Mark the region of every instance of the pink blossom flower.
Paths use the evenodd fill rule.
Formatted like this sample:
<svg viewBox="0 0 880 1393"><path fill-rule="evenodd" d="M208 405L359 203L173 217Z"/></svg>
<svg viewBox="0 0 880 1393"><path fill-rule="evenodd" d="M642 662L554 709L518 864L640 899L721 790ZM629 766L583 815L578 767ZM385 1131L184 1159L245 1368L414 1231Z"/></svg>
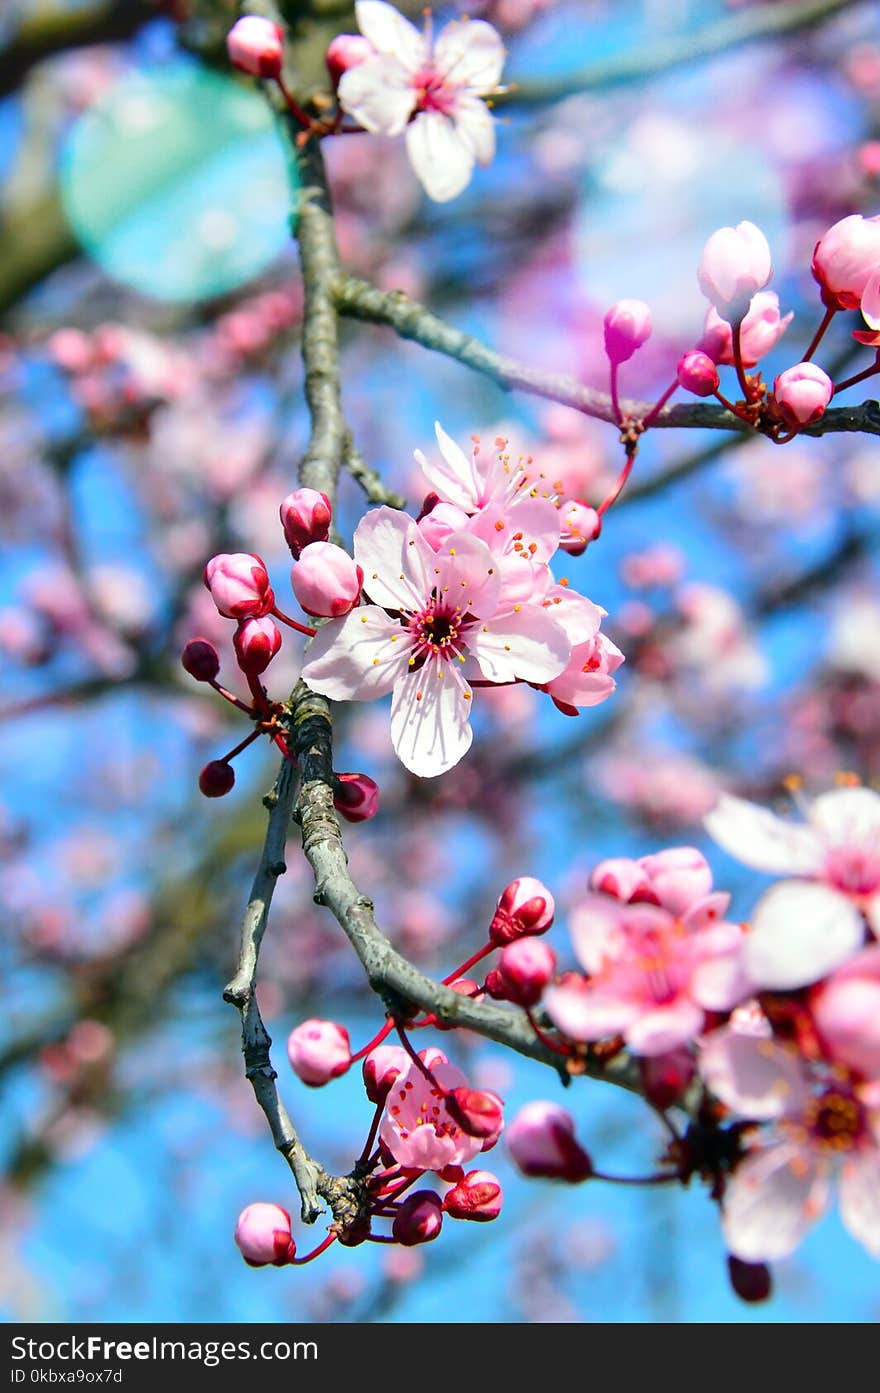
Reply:
<svg viewBox="0 0 880 1393"><path fill-rule="evenodd" d="M399 1077L408 1072L411 1062L410 1056L401 1046L379 1045L370 1052L364 1060L362 1069L366 1092L369 1100L375 1104L385 1101L389 1091Z"/></svg>
<svg viewBox="0 0 880 1393"><path fill-rule="evenodd" d="M728 1247L735 1256L747 1262L771 1261L789 1255L828 1206L831 1179L838 1176L841 1217L846 1228L874 1256L880 1257L880 1116L873 1108L866 1091L859 1086L841 1082L820 1068L811 1070L792 1047L769 1038L726 1027L709 1035L697 1061L703 1080L719 1100L744 1119L771 1125L767 1143L755 1147L737 1166L726 1187L722 1208L722 1226Z"/></svg>
<svg viewBox="0 0 880 1393"><path fill-rule="evenodd" d="M596 509L579 499L573 499L562 504L560 510L560 548L570 555L577 556L582 554L590 543L598 538L601 532L601 519Z"/></svg>
<svg viewBox="0 0 880 1393"><path fill-rule="evenodd" d="M498 900L489 931L490 940L497 946L506 945L521 937L542 934L552 926L555 913L555 901L549 889L535 877L518 877L505 888Z"/></svg>
<svg viewBox="0 0 880 1393"><path fill-rule="evenodd" d="M483 98L497 90L506 53L499 33L485 21L454 21L446 25L432 42L429 25L424 35L384 0L358 0L355 10L359 27L376 54L348 69L339 80L339 104L368 131L390 136L406 131L407 152L417 176L431 199L444 202L458 195L469 182L475 161L486 166L495 154L494 120Z"/></svg>
<svg viewBox="0 0 880 1393"><path fill-rule="evenodd" d="M347 1071L351 1061L350 1039L347 1030L335 1022L311 1018L303 1022L290 1033L287 1043L287 1054L292 1067L302 1081L312 1087L322 1086Z"/></svg>
<svg viewBox="0 0 880 1393"><path fill-rule="evenodd" d="M548 512L548 494L541 500L527 487L528 476L521 464L512 465L505 438L497 438L492 452L485 450L479 437L473 437L472 450L466 454L436 421L435 433L441 461L428 457L420 450L414 451L414 456L429 484L441 500L453 505L470 517L491 505L504 506L504 516L513 531L524 529L550 533L545 543L549 556L559 544L559 520ZM537 500L539 507L534 511L531 506ZM497 519L493 516L492 527Z"/></svg>
<svg viewBox="0 0 880 1393"><path fill-rule="evenodd" d="M203 579L220 614L237 619L263 616L274 606L274 598L265 564L258 555L240 554L219 554L209 560L205 568Z"/></svg>
<svg viewBox="0 0 880 1393"><path fill-rule="evenodd" d="M832 1062L843 1065L866 1079L880 1081L880 945L874 944L847 961L810 992L809 1007L821 1042Z"/></svg>
<svg viewBox="0 0 880 1393"><path fill-rule="evenodd" d="M735 227L724 227L713 233L704 247L698 271L698 278L701 291L716 307L726 310L730 319L744 318L754 293L763 289L772 275L770 248L764 235L752 222L744 221Z"/></svg>
<svg viewBox="0 0 880 1393"><path fill-rule="evenodd" d="M296 1253L295 1243L291 1234L291 1222L289 1213L274 1203L257 1202L246 1207L240 1214L236 1224L234 1239L248 1265L255 1267L269 1265L282 1266L292 1260Z"/></svg>
<svg viewBox="0 0 880 1393"><path fill-rule="evenodd" d="M753 367L776 346L793 318L793 312L780 316L778 297L775 292L760 291L753 296L747 313L741 323L740 342L744 367ZM730 365L735 364L731 323L721 317L713 304L707 311L703 335L698 347L717 364Z"/></svg>
<svg viewBox="0 0 880 1393"><path fill-rule="evenodd" d="M541 683L554 678L567 664L571 646L564 630L539 604L524 602L501 604L501 581L497 560L482 541L466 533L452 534L442 551L434 552L410 517L383 506L363 517L355 533L354 555L364 574L364 593L372 601L323 626L311 645L302 677L314 691L336 700L368 700L393 691L390 734L398 756L411 773L432 778L457 764L471 744L470 709L473 693L467 672L493 682L522 680Z"/></svg>
<svg viewBox="0 0 880 1393"><path fill-rule="evenodd" d="M232 27L227 36L226 43L229 56L234 65L247 73L265 78L276 78L280 75L283 57L283 31L277 24L257 15L249 15L239 19Z"/></svg>
<svg viewBox="0 0 880 1393"><path fill-rule="evenodd" d="M244 673L255 676L262 674L279 651L282 644L281 632L271 617L265 616L261 618L252 618L240 621L233 639L233 643L239 666Z"/></svg>
<svg viewBox="0 0 880 1393"><path fill-rule="evenodd" d="M502 1186L491 1172L476 1170L468 1173L445 1195L442 1206L445 1213L456 1219L485 1222L495 1219L501 1211L503 1200Z"/></svg>
<svg viewBox="0 0 880 1393"><path fill-rule="evenodd" d="M683 355L678 362L676 372L678 383L684 389L700 397L712 396L718 389L720 381L715 362L705 351L691 350Z"/></svg>
<svg viewBox="0 0 880 1393"><path fill-rule="evenodd" d="M310 488L299 488L287 496L280 505L280 516L286 542L295 559L299 559L302 550L312 542L327 542L332 514L331 504L326 495Z"/></svg>
<svg viewBox="0 0 880 1393"><path fill-rule="evenodd" d="M363 581L363 571L342 548L331 542L311 542L301 550L299 559L291 570L291 584L298 603L308 615L338 619L349 612L358 602Z"/></svg>
<svg viewBox="0 0 880 1393"><path fill-rule="evenodd" d="M652 331L652 318L650 308L642 300L624 299L615 303L604 317L604 341L606 354L612 364L618 365L629 360L638 349L647 341Z"/></svg>
<svg viewBox="0 0 880 1393"><path fill-rule="evenodd" d="M550 987L543 998L546 1010L559 1029L571 1039L588 1042L621 1033L635 1055L662 1055L693 1039L703 1029L706 1011L729 1010L744 998L748 989L741 967L743 935L740 926L719 921L717 906L705 900L680 919L658 906L647 904L623 905L609 898L594 896L582 902L572 917L572 939L576 954L587 974L583 981Z"/></svg>
<svg viewBox="0 0 880 1393"><path fill-rule="evenodd" d="M570 1183L577 1183L589 1178L593 1169L591 1159L575 1139L575 1123L570 1113L560 1105L549 1101L537 1100L523 1105L507 1129L506 1144L518 1167L526 1176L562 1179Z"/></svg>
<svg viewBox="0 0 880 1393"><path fill-rule="evenodd" d="M865 935L863 914L876 933L880 927L880 795L865 788L845 788L822 795L808 806L808 823L793 823L744 800L723 794L704 822L709 832L730 855L762 872L799 877L774 886L761 897L751 919L745 950L746 972L756 988L789 990L814 983L855 955L863 946Z"/></svg>
<svg viewBox="0 0 880 1393"><path fill-rule="evenodd" d="M776 377L773 388L773 394L777 408L787 425L794 429L811 423L822 416L834 392L833 382L823 370L812 362L803 362L785 370Z"/></svg>
<svg viewBox="0 0 880 1393"><path fill-rule="evenodd" d="M827 306L841 309L857 309L869 279L875 273L880 262L880 215L868 219L859 214L853 214L836 222L820 239L815 247L812 264L812 274L822 289L822 297Z"/></svg>
<svg viewBox="0 0 880 1393"><path fill-rule="evenodd" d="M464 1165L482 1150L483 1138L469 1134L462 1129L447 1109L444 1095L457 1088L468 1086L465 1077L439 1050L424 1053L424 1059L436 1082L432 1083L415 1063L395 1080L387 1096L379 1134L381 1140L398 1163L408 1169L439 1172L451 1165Z"/></svg>
<svg viewBox="0 0 880 1393"><path fill-rule="evenodd" d="M607 699L616 689L616 683L612 675L624 661L624 655L605 634L598 632L586 642L577 644L572 649L568 665L563 672L544 686L556 706L566 714L576 715L578 708L594 706Z"/></svg>

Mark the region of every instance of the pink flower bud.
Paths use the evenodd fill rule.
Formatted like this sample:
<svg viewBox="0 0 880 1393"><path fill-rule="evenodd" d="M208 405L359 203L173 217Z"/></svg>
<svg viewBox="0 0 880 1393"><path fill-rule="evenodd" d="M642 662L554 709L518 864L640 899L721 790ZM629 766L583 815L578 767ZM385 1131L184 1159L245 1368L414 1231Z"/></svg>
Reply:
<svg viewBox="0 0 880 1393"><path fill-rule="evenodd" d="M193 638L186 643L181 654L181 663L185 670L198 681L205 682L214 680L219 672L220 662L217 650L211 642L202 638Z"/></svg>
<svg viewBox="0 0 880 1393"><path fill-rule="evenodd" d="M650 336L652 329L652 318L650 309L642 300L624 299L617 302L605 315L604 324L605 351L610 361L617 364L627 361Z"/></svg>
<svg viewBox="0 0 880 1393"><path fill-rule="evenodd" d="M278 78L282 69L284 32L280 27L267 19L256 16L245 16L237 21L227 35L226 44L229 58L236 67L249 74L269 79Z"/></svg>
<svg viewBox="0 0 880 1393"><path fill-rule="evenodd" d="M232 788L235 782L235 775L233 767L228 762L221 760L214 760L205 765L199 776L199 788L204 796L213 798L225 796Z"/></svg>
<svg viewBox="0 0 880 1393"><path fill-rule="evenodd" d="M744 367L752 367L778 343L793 318L793 311L782 317L779 311L778 296L773 292L763 291L755 294L740 327L740 347ZM711 358L716 364L731 365L735 362L731 324L719 315L714 306L710 306L707 312L703 336L697 347Z"/></svg>
<svg viewBox="0 0 880 1393"><path fill-rule="evenodd" d="M711 893L713 879L711 869L702 853L695 848L686 846L670 848L655 854L642 857L639 862L647 877L659 903L672 914L676 916L684 915L695 904Z"/></svg>
<svg viewBox="0 0 880 1393"><path fill-rule="evenodd" d="M720 380L715 363L706 353L699 350L691 350L681 357L677 366L677 378L680 386L698 396L705 397L713 395L718 388Z"/></svg>
<svg viewBox="0 0 880 1393"><path fill-rule="evenodd" d="M304 547L314 542L327 540L332 516L331 504L326 495L309 488L300 488L288 495L280 505L280 516L286 542L294 558L298 559Z"/></svg>
<svg viewBox="0 0 880 1393"><path fill-rule="evenodd" d="M489 929L489 937L496 946L502 946L524 935L538 935L549 929L554 920L555 904L552 894L539 880L531 877L521 877L510 883L499 898L494 916Z"/></svg>
<svg viewBox="0 0 880 1393"><path fill-rule="evenodd" d="M341 773L334 778L334 805L337 810L346 820L355 823L370 819L377 813L379 806L379 787L368 775L360 773Z"/></svg>
<svg viewBox="0 0 880 1393"><path fill-rule="evenodd" d="M440 549L452 533L462 530L468 522L468 514L453 504L438 501L431 510L422 517L418 524L421 533L435 552Z"/></svg>
<svg viewBox="0 0 880 1393"><path fill-rule="evenodd" d="M263 673L280 649L282 642L281 632L271 617L266 616L262 618L252 618L240 622L233 639L233 643L239 666L246 675L257 676Z"/></svg>
<svg viewBox="0 0 880 1393"><path fill-rule="evenodd" d="M765 1263L749 1263L729 1254L727 1260L728 1274L733 1291L742 1300L751 1304L767 1300L772 1295L772 1278L770 1270Z"/></svg>
<svg viewBox="0 0 880 1393"><path fill-rule="evenodd" d="M823 301L829 308L846 309L859 309L861 298L868 281L880 264L880 215L868 219L859 214L853 214L838 221L826 232L816 245L812 263L812 274L821 288Z"/></svg>
<svg viewBox="0 0 880 1393"><path fill-rule="evenodd" d="M777 376L774 382L773 395L780 414L787 425L793 429L812 423L823 415L834 391L833 383L826 373L813 362L804 362L787 369Z"/></svg>
<svg viewBox="0 0 880 1393"><path fill-rule="evenodd" d="M452 1218L482 1222L490 1221L498 1217L502 1207L503 1197L501 1185L495 1176L485 1171L473 1171L466 1174L444 1198L443 1209Z"/></svg>
<svg viewBox="0 0 880 1393"><path fill-rule="evenodd" d="M704 247L698 271L698 279L701 291L715 306L726 311L726 317L732 320L743 319L753 295L767 284L772 274L771 254L765 235L751 222L745 221L734 227L723 227L712 234Z"/></svg>
<svg viewBox="0 0 880 1393"><path fill-rule="evenodd" d="M362 1069L365 1087L369 1101L377 1105L384 1102L395 1081L401 1074L405 1074L410 1066L410 1057L401 1046L379 1045L367 1055L363 1062Z"/></svg>
<svg viewBox="0 0 880 1393"><path fill-rule="evenodd" d="M447 1110L460 1127L470 1136L486 1139L497 1138L503 1127L503 1104L497 1095L486 1090L474 1090L463 1087L458 1087L445 1094L445 1102Z"/></svg>
<svg viewBox="0 0 880 1393"><path fill-rule="evenodd" d="M291 584L298 603L306 613L312 616L338 618L346 614L357 604L363 582L363 571L342 548L328 542L313 542L305 547L291 573Z"/></svg>
<svg viewBox="0 0 880 1393"><path fill-rule="evenodd" d="M514 1160L524 1174L535 1177L558 1178L576 1184L592 1175L592 1161L576 1140L574 1119L564 1108L552 1102L536 1101L527 1104L522 1108L509 1126L506 1135L508 1147Z"/></svg>
<svg viewBox="0 0 880 1393"><path fill-rule="evenodd" d="M506 998L524 1007L531 1007L539 1001L545 988L553 978L556 970L556 956L552 948L542 941L531 938L524 938L515 941L504 948L500 954L498 970L506 985Z"/></svg>
<svg viewBox="0 0 880 1393"><path fill-rule="evenodd" d="M560 509L560 548L570 555L577 556L582 554L590 543L598 538L601 532L602 522L597 510L581 500L576 499L565 503Z"/></svg>
<svg viewBox="0 0 880 1393"><path fill-rule="evenodd" d="M291 1032L287 1042L288 1058L297 1076L306 1084L313 1087L322 1086L347 1071L351 1061L350 1039L347 1030L335 1022L311 1018L303 1022Z"/></svg>
<svg viewBox="0 0 880 1393"><path fill-rule="evenodd" d="M646 1098L657 1108L664 1110L678 1102L693 1081L696 1069L694 1057L684 1046L665 1054L640 1057L638 1061L642 1084Z"/></svg>
<svg viewBox="0 0 880 1393"><path fill-rule="evenodd" d="M657 902L645 869L640 862L626 858L608 858L597 865L590 876L589 887L598 893L610 895L624 903L639 901Z"/></svg>
<svg viewBox="0 0 880 1393"><path fill-rule="evenodd" d="M296 1247L291 1234L291 1220L287 1211L273 1203L257 1202L246 1207L239 1216L235 1227L234 1240L248 1265L256 1268L267 1265L284 1266L295 1257Z"/></svg>
<svg viewBox="0 0 880 1393"><path fill-rule="evenodd" d="M338 84L342 74L376 54L371 42L362 35L340 34L333 39L327 49L325 60L328 72L335 88Z"/></svg>
<svg viewBox="0 0 880 1393"><path fill-rule="evenodd" d="M442 1224L442 1207L440 1199L433 1191L423 1190L414 1193L402 1201L393 1222L392 1233L395 1240L407 1247L431 1241L437 1237L440 1232Z"/></svg>
<svg viewBox="0 0 880 1393"><path fill-rule="evenodd" d="M234 619L260 618L274 606L274 597L265 565L260 557L252 554L218 554L209 561L205 568L203 579L220 614Z"/></svg>

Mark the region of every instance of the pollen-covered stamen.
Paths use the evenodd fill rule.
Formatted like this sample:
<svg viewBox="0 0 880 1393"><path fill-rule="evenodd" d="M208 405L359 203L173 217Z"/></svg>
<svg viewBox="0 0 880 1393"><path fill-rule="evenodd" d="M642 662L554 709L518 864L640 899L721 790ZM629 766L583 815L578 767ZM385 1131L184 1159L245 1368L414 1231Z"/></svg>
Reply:
<svg viewBox="0 0 880 1393"><path fill-rule="evenodd" d="M868 1136L868 1119L862 1103L850 1092L844 1089L830 1088L810 1102L803 1119L813 1145L830 1152L842 1152L851 1150Z"/></svg>
<svg viewBox="0 0 880 1393"><path fill-rule="evenodd" d="M458 94L456 85L448 83L445 74L429 66L418 71L411 79L411 84L416 92L417 111L435 111L450 117L455 110Z"/></svg>
<svg viewBox="0 0 880 1393"><path fill-rule="evenodd" d="M448 660L459 655L460 634L463 617L460 608L437 603L412 616L408 627L414 640L414 653L423 657L434 656Z"/></svg>

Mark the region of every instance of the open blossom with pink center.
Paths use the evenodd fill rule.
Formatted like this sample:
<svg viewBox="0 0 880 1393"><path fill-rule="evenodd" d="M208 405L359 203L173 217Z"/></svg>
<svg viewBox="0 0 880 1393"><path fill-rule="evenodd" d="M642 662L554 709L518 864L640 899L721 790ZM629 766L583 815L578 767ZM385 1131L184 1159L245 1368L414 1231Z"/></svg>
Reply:
<svg viewBox="0 0 880 1393"><path fill-rule="evenodd" d="M396 1078L387 1096L379 1137L396 1161L407 1169L439 1172L452 1165L464 1165L482 1151L484 1138L470 1134L462 1129L447 1109L444 1095L458 1088L467 1088L467 1079L438 1049L423 1056L436 1081L432 1083L413 1061L407 1071Z"/></svg>
<svg viewBox="0 0 880 1393"><path fill-rule="evenodd" d="M527 681L541 684L559 674L568 663L571 645L564 628L540 603L503 603L497 559L482 540L464 533L453 533L441 551L434 552L411 517L384 506L365 515L353 538L355 561L364 572L364 593L372 603L361 605L344 618L325 624L311 645L302 676L312 690L335 700L368 700L392 692L391 738L400 760L412 773L430 778L454 767L471 745L470 709L473 696L470 676L493 682Z"/></svg>
<svg viewBox="0 0 880 1393"><path fill-rule="evenodd" d="M753 296L747 313L741 323L740 342L744 367L753 367L776 346L793 318L793 312L780 316L778 295L774 292L760 291ZM707 311L703 335L697 346L717 364L734 365L733 339L731 324L720 316L713 304Z"/></svg>
<svg viewBox="0 0 880 1393"><path fill-rule="evenodd" d="M812 264L812 274L822 289L822 298L826 305L840 309L858 309L865 289L880 263L880 215L868 219L859 214L852 214L836 222L820 239L815 247Z"/></svg>
<svg viewBox="0 0 880 1393"><path fill-rule="evenodd" d="M354 9L360 30L376 52L343 73L337 90L341 107L370 132L391 136L406 132L407 152L417 176L431 199L444 202L458 195L470 181L475 161L487 166L495 154L495 133L492 115L483 98L497 91L506 52L498 31L484 21L452 21L433 40L429 17L424 34L383 0L359 0Z"/></svg>
<svg viewBox="0 0 880 1393"><path fill-rule="evenodd" d="M705 1083L720 1101L745 1120L768 1124L767 1137L738 1164L726 1186L722 1207L723 1232L731 1253L747 1262L771 1261L790 1255L828 1205L832 1179L838 1178L840 1214L846 1228L873 1256L880 1257L880 1117L867 1090L858 1084L842 1082L830 1071L808 1066L792 1047L765 1036L741 1032L731 1026L711 1033L699 1054L699 1071Z"/></svg>
<svg viewBox="0 0 880 1393"><path fill-rule="evenodd" d="M713 233L704 247L698 271L698 279L701 291L719 311L724 311L731 320L742 319L746 314L753 296L765 287L772 274L771 252L765 236L753 223L744 220L735 227L724 227Z"/></svg>
<svg viewBox="0 0 880 1393"><path fill-rule="evenodd" d="M865 944L865 917L876 934L880 928L880 795L866 788L845 788L822 795L809 804L807 823L794 823L739 798L723 795L705 821L706 828L727 853L761 872L797 877L774 886L761 897L751 918L745 951L746 972L756 988L787 990L812 984L854 956Z"/></svg>
<svg viewBox="0 0 880 1393"><path fill-rule="evenodd" d="M551 1019L566 1036L576 1041L593 1041L621 1033L634 1054L658 1056L694 1039L704 1027L705 1012L730 1010L747 996L748 987L741 968L743 933L738 925L722 922L711 896L679 919L658 905L621 903L603 896L591 896L579 905L572 917L571 935L576 954L586 974L582 982L567 981L545 991L544 1004Z"/></svg>
<svg viewBox="0 0 880 1393"><path fill-rule="evenodd" d="M430 486L441 500L456 507L469 517L492 505L501 506L513 532L523 529L544 535L543 546L549 555L559 546L560 525L555 510L549 501L553 491L542 492L535 484L531 484L523 463L512 463L505 438L498 437L491 452L478 437L472 437L472 448L466 453L448 434L439 423L435 421L435 433L440 459L429 457L421 450L415 450L414 456Z"/></svg>

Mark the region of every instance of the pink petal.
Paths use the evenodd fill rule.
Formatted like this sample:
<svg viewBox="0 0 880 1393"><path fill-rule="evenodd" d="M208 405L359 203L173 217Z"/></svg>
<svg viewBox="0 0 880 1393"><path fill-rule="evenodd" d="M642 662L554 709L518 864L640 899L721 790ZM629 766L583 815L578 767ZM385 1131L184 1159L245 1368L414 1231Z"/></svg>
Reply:
<svg viewBox="0 0 880 1393"><path fill-rule="evenodd" d="M744 935L738 934L739 941L730 945L697 966L691 978L690 991L694 1000L706 1011L722 1012L731 1010L753 994L753 985L745 970L744 948L745 944Z"/></svg>
<svg viewBox="0 0 880 1393"><path fill-rule="evenodd" d="M406 129L407 150L414 170L429 197L438 202L448 201L460 194L470 181L475 155L459 136L451 119L438 112L426 111L418 114Z"/></svg>
<svg viewBox="0 0 880 1393"><path fill-rule="evenodd" d="M861 312L866 323L875 331L880 330L880 268L869 279L861 297Z"/></svg>
<svg viewBox="0 0 880 1393"><path fill-rule="evenodd" d="M599 630L604 611L587 598L569 587L553 585L544 596L544 604L553 619L563 627L573 647L590 643L595 637ZM619 650L615 649L615 655L619 654ZM621 662L624 655L620 654Z"/></svg>
<svg viewBox="0 0 880 1393"><path fill-rule="evenodd" d="M839 892L821 883L786 881L773 887L761 897L755 910L746 939L745 954L746 970L755 988L786 990L812 984L855 954L863 946L864 926L857 908Z"/></svg>
<svg viewBox="0 0 880 1393"><path fill-rule="evenodd" d="M301 676L313 691L335 700L369 699L385 695L406 672L411 646L406 631L376 606L360 606L340 620L333 620L323 625L311 643Z"/></svg>
<svg viewBox="0 0 880 1393"><path fill-rule="evenodd" d="M812 830L805 826L785 821L759 806L723 793L715 807L705 818L704 825L716 842L733 857L754 868L771 873L790 874L812 874L822 868L823 856L821 844Z"/></svg>
<svg viewBox="0 0 880 1393"><path fill-rule="evenodd" d="M355 12L359 30L379 53L392 55L411 71L416 71L426 64L429 55L426 40L420 31L391 5L381 0L357 0Z"/></svg>
<svg viewBox="0 0 880 1393"><path fill-rule="evenodd" d="M722 1209L722 1228L730 1251L742 1260L750 1262L771 1261L787 1256L795 1249L827 1205L828 1187L826 1176L819 1171L809 1153L793 1145L782 1144L757 1151L738 1166L727 1188Z"/></svg>
<svg viewBox="0 0 880 1393"><path fill-rule="evenodd" d="M391 736L396 753L406 768L420 777L434 777L454 767L469 749L473 737L469 722L471 701L465 699L464 692L452 674L451 665L441 660L427 662L420 670L407 672L395 685L391 711Z"/></svg>
<svg viewBox="0 0 880 1393"><path fill-rule="evenodd" d="M391 136L398 135L404 130L415 105L416 95L403 69L395 59L377 55L347 70L340 80L338 94L341 107L369 132Z"/></svg>
<svg viewBox="0 0 880 1393"><path fill-rule="evenodd" d="M364 572L363 590L373 603L388 609L409 612L420 610L428 603L433 583L435 555L413 520L404 513L383 506L367 513L359 523L354 536L354 559Z"/></svg>
<svg viewBox="0 0 880 1393"><path fill-rule="evenodd" d="M775 1119L801 1110L807 1101L807 1090L802 1069L796 1054L771 1038L743 1033L728 1026L708 1034L699 1053L698 1068L701 1076L716 1098L743 1118L758 1121Z"/></svg>
<svg viewBox="0 0 880 1393"><path fill-rule="evenodd" d="M436 491L442 499L455 505L467 513L472 513L478 508L482 492L482 480L473 457L467 455L443 429L439 423L435 421L435 433L442 460L441 464L428 459L420 449L415 451L415 457L432 489Z"/></svg>
<svg viewBox="0 0 880 1393"><path fill-rule="evenodd" d="M839 1200L841 1217L846 1228L874 1257L880 1258L880 1154L875 1147L859 1155L855 1155L846 1161L841 1171Z"/></svg>
<svg viewBox="0 0 880 1393"><path fill-rule="evenodd" d="M433 58L437 68L454 82L485 92L493 90L499 83L506 54L500 34L487 22L480 20L470 21L453 21L445 26L438 36L434 46Z"/></svg>
<svg viewBox="0 0 880 1393"><path fill-rule="evenodd" d="M638 1055L653 1056L663 1054L692 1040L702 1028L704 1019L703 1010L687 1000L680 1000L669 1006L647 1011L637 1017L625 1031L626 1041L632 1051Z"/></svg>
<svg viewBox="0 0 880 1393"><path fill-rule="evenodd" d="M451 601L466 614L491 617L496 611L502 582L496 558L482 541L468 533L452 533L443 543L435 558L431 573L431 584L436 585L445 600Z"/></svg>
<svg viewBox="0 0 880 1393"><path fill-rule="evenodd" d="M563 629L540 608L524 605L519 611L497 616L473 630L468 644L476 657L486 678L494 682L508 682L518 679L539 683L547 682L565 669L570 655L570 645Z"/></svg>
<svg viewBox="0 0 880 1393"><path fill-rule="evenodd" d="M603 996L588 986L582 987L560 986L547 988L543 998L543 1003L552 1021L568 1038L579 1041L596 1040L621 1033L628 1028L637 1015L639 1009L632 1003Z"/></svg>
<svg viewBox="0 0 880 1393"><path fill-rule="evenodd" d="M625 942L623 923L624 919L624 907L607 896L589 895L579 902L571 916L570 923L570 936L578 961L588 974L595 974L600 970L606 957L615 956Z"/></svg>

